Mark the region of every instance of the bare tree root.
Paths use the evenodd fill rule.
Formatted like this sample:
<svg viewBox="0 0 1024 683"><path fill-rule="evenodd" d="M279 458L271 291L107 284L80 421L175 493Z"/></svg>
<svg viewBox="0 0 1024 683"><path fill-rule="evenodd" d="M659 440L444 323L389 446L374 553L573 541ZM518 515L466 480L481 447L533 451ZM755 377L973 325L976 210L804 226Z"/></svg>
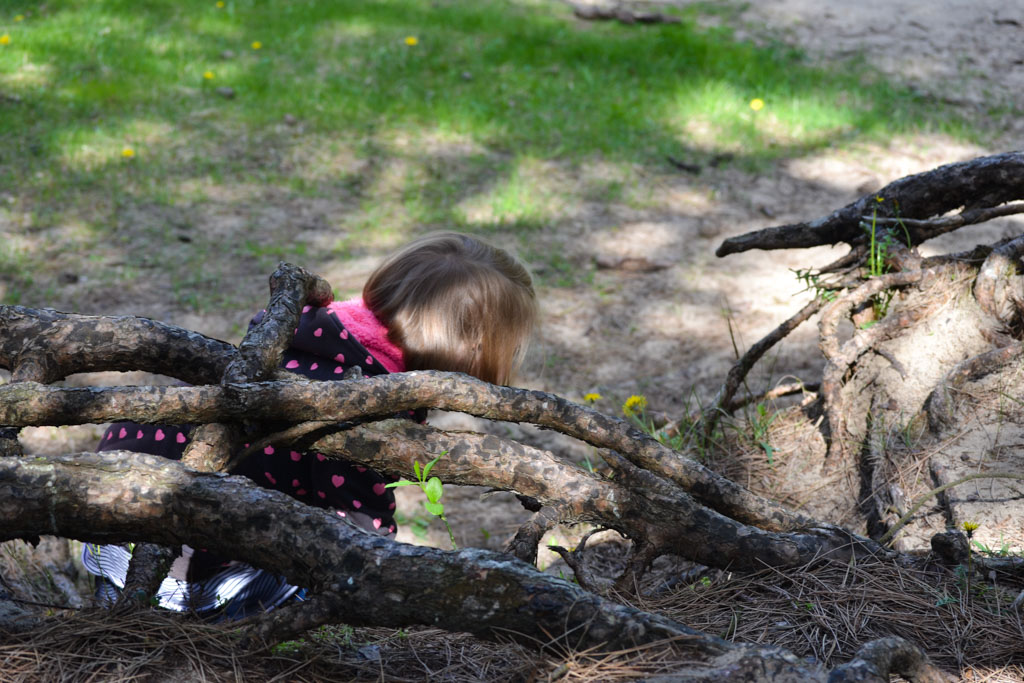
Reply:
<svg viewBox="0 0 1024 683"><path fill-rule="evenodd" d="M798 312L756 343L730 368L725 382L718 392L710 407L703 414L705 441L709 439L721 415L730 411L735 394L751 369L764 354L801 324L817 313L824 302L820 297L816 296Z"/></svg>
<svg viewBox="0 0 1024 683"><path fill-rule="evenodd" d="M1018 335L1024 327L1021 317L1024 310L1024 288L1021 276L1021 257L1024 253L1024 235L993 249L979 270L975 284L974 292L975 298L983 310Z"/></svg>
<svg viewBox="0 0 1024 683"><path fill-rule="evenodd" d="M927 220L923 220L904 218L876 218L877 225L889 227L902 225L908 229L912 228L922 237L921 242L968 225L976 224L997 218L1024 213L1024 203L1015 203L980 209L967 209L958 214Z"/></svg>
<svg viewBox="0 0 1024 683"><path fill-rule="evenodd" d="M238 354L224 371L221 382L225 384L267 380L278 367L284 352L291 342L304 306L321 307L331 302L333 298L331 286L322 278L296 266L282 262L270 277L270 299L264 317L247 332L238 348Z"/></svg>
<svg viewBox="0 0 1024 683"><path fill-rule="evenodd" d="M872 557L880 550L875 543L824 523L788 532L773 532L745 525L701 505L676 485L622 458L616 465L616 477L607 480L560 461L549 453L490 435L452 434L406 421L390 420L360 426L323 437L312 446L324 454L344 454L345 458L385 472L408 472L419 454L447 452L432 470L444 481L459 484L474 484L526 494L557 510L561 521L569 523L586 522L611 528L642 545L652 546L651 560L661 554L681 555L706 565L741 569L765 566L794 566L820 558ZM709 537L717 540L713 545L706 542Z"/></svg>
<svg viewBox="0 0 1024 683"><path fill-rule="evenodd" d="M543 535L556 526L560 522L558 510L550 506L546 506L537 511L527 522L523 523L506 546L505 551L515 557L529 564L535 564L537 560L538 547Z"/></svg>
<svg viewBox="0 0 1024 683"><path fill-rule="evenodd" d="M1024 480L1024 473L989 472L987 473L977 473L965 476L937 487L920 496L905 514L879 539L879 543L884 545L889 543L898 531L904 527L927 501L951 488L970 481L981 479L1007 479Z"/></svg>
<svg viewBox="0 0 1024 683"><path fill-rule="evenodd" d="M897 674L914 683L952 683L955 679L934 667L919 647L899 637L888 637L869 642L860 648L855 659L848 663L835 668L828 677L828 683L889 683L891 675Z"/></svg>
<svg viewBox="0 0 1024 683"><path fill-rule="evenodd" d="M865 244L866 236L861 226L862 221L881 218L901 219L910 246L915 246L936 236L978 220L977 210L992 211L1002 204L1024 198L1024 152L1010 152L942 166L931 171L902 178L891 183L877 192L869 194L823 218L808 222L767 228L724 240L716 252L719 257L754 249L804 248L844 242L852 246ZM907 224L906 219L927 219L961 208L965 209L959 225Z"/></svg>
<svg viewBox="0 0 1024 683"><path fill-rule="evenodd" d="M262 318L249 329L239 345L237 355L229 364L219 380L222 385L258 381L269 378L275 373L299 323L304 305L322 307L332 300L332 289L325 280L296 266L282 262L270 277L270 300ZM241 431L237 427L219 423L203 424L195 430L181 460L187 465L205 471L225 471L233 454L237 453L243 439Z"/></svg>
<svg viewBox="0 0 1024 683"><path fill-rule="evenodd" d="M155 595L176 554L169 548L150 543L137 543L134 548L130 560L124 587L119 597L119 602L127 602L136 607L149 605L151 597Z"/></svg>
<svg viewBox="0 0 1024 683"><path fill-rule="evenodd" d="M1002 348L983 353L961 362L950 371L926 399L924 409L927 415L929 428L933 434L938 435L951 426L953 418L951 400L951 393L968 381L977 380L1000 369L1021 355L1024 345L1019 341Z"/></svg>
<svg viewBox="0 0 1024 683"><path fill-rule="evenodd" d="M726 408L727 412L733 412L753 403L768 401L797 394L812 395L817 394L820 389L820 383L807 383L796 381L778 385L767 391L731 400Z"/></svg>
<svg viewBox="0 0 1024 683"><path fill-rule="evenodd" d="M837 330L842 319L849 316L855 307L866 302L883 291L895 287L917 285L941 275L951 265L922 270L891 273L869 280L825 308L819 322L819 347L826 359L826 366L822 376L821 391L827 422L827 466L834 467L843 460L848 452L849 439L845 427L845 416L849 409L842 401L840 394L844 378L858 358L883 340L889 338L922 319L929 309L917 309L890 316L870 329L859 332L840 347Z"/></svg>
<svg viewBox="0 0 1024 683"><path fill-rule="evenodd" d="M788 510L755 495L617 420L549 394L494 386L454 373L419 372L378 377L357 382L280 382L179 387L139 387L64 389L23 382L0 387L0 422L16 426L130 420L147 423L227 424L252 420L315 423L317 430L298 429L290 435L323 453L335 454L395 475L408 474L416 457L425 451L450 453L435 471L448 482L488 485L530 496L555 509L560 522L585 521L614 528L647 549L646 561L629 569L638 575L659 554L693 555L702 564L743 566L803 564L814 557L875 553L875 544ZM368 425L324 436L317 431L326 422L373 419L425 406L471 413L493 419L530 422L578 437L598 447L618 475L614 481L606 481L552 458L549 454L491 436L440 433L408 423ZM735 538L713 552L702 540L709 537ZM223 444L210 449L226 458ZM79 332L88 322L79 321Z"/></svg>
<svg viewBox="0 0 1024 683"><path fill-rule="evenodd" d="M600 594L604 592L600 586L600 582L595 578L586 565L585 551L587 542L595 534L605 529L596 527L586 533L574 549L568 550L560 545L549 546L550 549L559 555L572 570L579 585L588 591Z"/></svg>
<svg viewBox="0 0 1024 683"><path fill-rule="evenodd" d="M103 371L142 371L175 377L190 383L201 384L220 377L237 355L237 350L233 345L181 328L148 319L131 316L104 317L67 314L47 309L39 310L15 306L1 306L0 314L0 366L12 370L12 382L27 381L51 383L76 373ZM97 347L104 349L102 353L96 354Z"/></svg>

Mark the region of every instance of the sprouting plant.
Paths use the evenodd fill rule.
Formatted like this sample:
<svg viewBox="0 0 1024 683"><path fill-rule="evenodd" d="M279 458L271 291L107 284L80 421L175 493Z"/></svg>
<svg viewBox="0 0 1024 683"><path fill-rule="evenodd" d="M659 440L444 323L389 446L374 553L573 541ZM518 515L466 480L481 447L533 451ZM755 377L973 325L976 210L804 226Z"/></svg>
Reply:
<svg viewBox="0 0 1024 683"><path fill-rule="evenodd" d="M437 476L429 477L430 471L443 456L447 454L446 450L421 468L419 461L414 461L414 474L418 480L412 481L404 479L386 485L387 488L415 485L420 487L427 499L423 504L425 509L431 514L439 518L446 526L453 549L457 549L453 531L448 521L444 515L444 507L440 500L443 495L443 484Z"/></svg>
<svg viewBox="0 0 1024 683"><path fill-rule="evenodd" d="M416 515L409 517L397 511L394 518L398 525L411 529L413 535L422 540L427 539L430 520L424 516Z"/></svg>
<svg viewBox="0 0 1024 683"><path fill-rule="evenodd" d="M969 546L973 536L974 531L978 530L979 524L975 522L966 521L962 523L962 527L967 536L968 542L967 565L965 580L966 582L966 592L970 596L971 586L971 578L973 574L973 556L970 552Z"/></svg>
<svg viewBox="0 0 1024 683"><path fill-rule="evenodd" d="M584 467L589 473L593 474L597 473L588 453L584 453Z"/></svg>
<svg viewBox="0 0 1024 683"><path fill-rule="evenodd" d="M889 268L887 261L889 254L889 250L893 243L892 234L888 231L883 231L880 236L877 229L877 207L872 210L872 217L870 225L867 229L869 234L868 268L870 277L877 277L886 273Z"/></svg>
<svg viewBox="0 0 1024 683"><path fill-rule="evenodd" d="M896 241L893 231L888 229L878 230L878 210L877 206L872 209L871 224L861 223L869 238L869 247L867 264L869 277L877 277L885 274L891 270L889 260L892 248ZM872 304L875 320L885 317L894 295L891 291L887 290L873 297ZM913 245L908 229L899 216L899 203L893 200L896 217L896 223L903 231L908 249ZM875 197L877 204L883 204L885 199L879 195Z"/></svg>
<svg viewBox="0 0 1024 683"><path fill-rule="evenodd" d="M791 269L798 280L804 284L804 291L813 290L815 298L819 298L826 302L830 302L836 299L837 295L835 291L822 283L820 273L815 272L813 269Z"/></svg>
<svg viewBox="0 0 1024 683"><path fill-rule="evenodd" d="M284 641L275 645L271 648L271 652L275 655L284 656L292 656L300 652L306 644L304 640L299 639L297 640Z"/></svg>
<svg viewBox="0 0 1024 683"><path fill-rule="evenodd" d="M774 450L769 441L769 430L771 425L777 417L777 413L769 413L767 405L762 402L757 404L755 417L750 422L753 440L757 445L765 451L769 465L773 464L774 456Z"/></svg>
<svg viewBox="0 0 1024 683"><path fill-rule="evenodd" d="M873 211L870 225L862 224L869 236L869 249L867 258L868 272L869 277L878 277L888 272L890 268L888 261L890 249L895 242L891 232L886 230L879 231L877 223L877 206ZM876 320L884 318L894 295L890 290L886 291L872 297L872 306ZM885 201L880 197L876 197L877 202Z"/></svg>
<svg viewBox="0 0 1024 683"><path fill-rule="evenodd" d="M1009 542L1001 538L999 548L991 547L981 541L973 540L970 542L973 547L991 557L1008 557L1012 555L1020 556L1020 553L1011 551L1011 546Z"/></svg>

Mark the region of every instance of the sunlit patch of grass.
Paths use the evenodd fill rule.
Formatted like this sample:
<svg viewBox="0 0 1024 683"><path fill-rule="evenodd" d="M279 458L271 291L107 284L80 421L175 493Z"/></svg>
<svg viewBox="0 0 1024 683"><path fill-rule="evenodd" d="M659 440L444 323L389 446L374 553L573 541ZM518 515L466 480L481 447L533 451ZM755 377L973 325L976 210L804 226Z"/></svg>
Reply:
<svg viewBox="0 0 1024 683"><path fill-rule="evenodd" d="M151 121L137 119L110 126L98 125L91 129L73 129L65 131L57 140L58 153L54 159L66 170L77 172L102 170L104 166L116 163L136 163L143 154L145 148L159 148L173 137L174 129L170 123L163 121Z"/></svg>
<svg viewBox="0 0 1024 683"><path fill-rule="evenodd" d="M541 224L552 219L558 214L563 202L560 195L555 171L536 158L521 158L508 173L492 186L460 204L455 213L462 222L485 226L516 224Z"/></svg>

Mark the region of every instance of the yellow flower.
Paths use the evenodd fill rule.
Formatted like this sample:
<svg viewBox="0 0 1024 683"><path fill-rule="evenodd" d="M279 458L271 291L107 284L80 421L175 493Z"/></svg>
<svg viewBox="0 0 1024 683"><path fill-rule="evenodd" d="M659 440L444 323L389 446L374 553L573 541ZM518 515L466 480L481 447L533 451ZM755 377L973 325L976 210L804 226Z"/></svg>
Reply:
<svg viewBox="0 0 1024 683"><path fill-rule="evenodd" d="M253 41L251 44L251 48L254 50L260 50L263 46L261 42L261 41L256 40L258 41Z"/></svg>
<svg viewBox="0 0 1024 683"><path fill-rule="evenodd" d="M203 74L203 78L207 80L211 80L214 79L215 75L212 71L207 70Z"/></svg>
<svg viewBox="0 0 1024 683"><path fill-rule="evenodd" d="M961 523L964 530L969 538L972 536L973 532L979 528L979 524L974 522L965 522Z"/></svg>
<svg viewBox="0 0 1024 683"><path fill-rule="evenodd" d="M764 108L765 104L761 98L753 98L749 103L750 108L755 111L759 111Z"/></svg>
<svg viewBox="0 0 1024 683"><path fill-rule="evenodd" d="M10 37L9 35L5 33L6 34L0 35L0 45L8 45L11 41Z"/></svg>
<svg viewBox="0 0 1024 683"><path fill-rule="evenodd" d="M876 195L875 199L877 203L882 203L884 202L884 198L880 195Z"/></svg>
<svg viewBox="0 0 1024 683"><path fill-rule="evenodd" d="M135 150L130 147L126 147L122 149L121 156L127 159L133 158L135 155Z"/></svg>
<svg viewBox="0 0 1024 683"><path fill-rule="evenodd" d="M14 17L14 21L16 22L20 22L24 20L24 15L20 14L19 14Z"/></svg>
<svg viewBox="0 0 1024 683"><path fill-rule="evenodd" d="M639 395L631 395L624 403L622 407L623 412L631 416L637 412L642 412L646 409L647 401L646 397Z"/></svg>
<svg viewBox="0 0 1024 683"><path fill-rule="evenodd" d="M404 40L405 44L409 46L416 46L418 43L418 38L414 36L407 36Z"/></svg>
<svg viewBox="0 0 1024 683"><path fill-rule="evenodd" d="M601 400L602 396L599 393L593 392L584 395L584 401L588 403L592 403Z"/></svg>
<svg viewBox="0 0 1024 683"><path fill-rule="evenodd" d="M217 0L218 1L214 5L218 8L224 8L225 4L224 0Z"/></svg>

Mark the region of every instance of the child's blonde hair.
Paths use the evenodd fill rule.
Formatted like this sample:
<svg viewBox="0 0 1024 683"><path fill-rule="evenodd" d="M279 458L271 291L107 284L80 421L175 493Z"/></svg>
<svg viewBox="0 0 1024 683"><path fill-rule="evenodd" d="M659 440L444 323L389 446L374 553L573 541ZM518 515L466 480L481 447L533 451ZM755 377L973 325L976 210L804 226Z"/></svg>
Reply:
<svg viewBox="0 0 1024 683"><path fill-rule="evenodd" d="M524 267L506 251L464 234L452 232L428 234L412 242L387 258L371 275L363 290L364 303L388 329L390 341L403 350L407 370L430 369L465 372L491 383L505 384L521 362L536 319L536 303L530 275Z"/></svg>

